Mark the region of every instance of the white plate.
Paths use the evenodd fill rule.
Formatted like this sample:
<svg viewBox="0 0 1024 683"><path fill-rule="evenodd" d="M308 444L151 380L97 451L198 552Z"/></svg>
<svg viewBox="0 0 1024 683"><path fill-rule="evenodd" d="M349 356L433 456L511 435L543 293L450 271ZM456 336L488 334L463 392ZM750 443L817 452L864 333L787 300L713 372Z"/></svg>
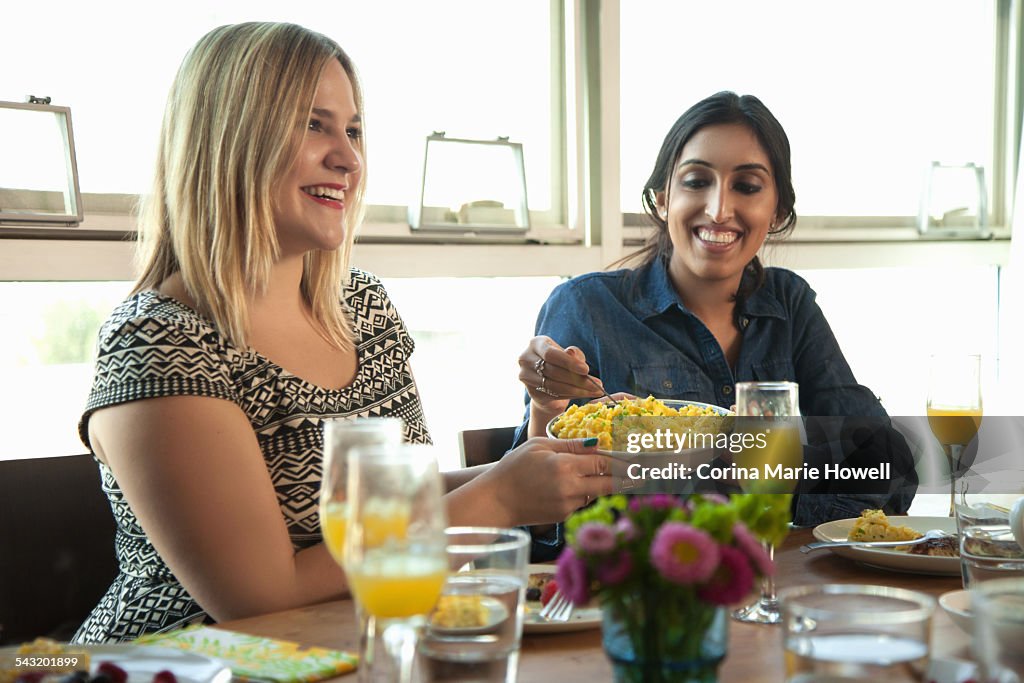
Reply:
<svg viewBox="0 0 1024 683"><path fill-rule="evenodd" d="M540 617L539 613L542 606L539 601L527 601L525 604L523 633L553 633L585 630L599 628L601 624L601 607L591 606L575 608L569 620L565 622L548 621ZM557 570L554 564L530 564L528 568L530 573L553 573Z"/></svg>
<svg viewBox="0 0 1024 683"><path fill-rule="evenodd" d="M481 596L481 607L486 611L485 623L479 626L465 627L443 627L431 622L429 626L432 633L443 635L482 635L492 631L509 616L509 611L504 604L497 600L486 596Z"/></svg>
<svg viewBox="0 0 1024 683"><path fill-rule="evenodd" d="M122 645L71 645L65 646L69 652L87 652L90 656L90 673L95 674L100 663L109 662L125 670L128 675L127 683L151 683L155 674L164 670L172 671L179 683L228 683L231 679L231 670L223 662L206 656L177 649L152 646ZM0 653L8 655L16 653L18 647L0 648Z"/></svg>
<svg viewBox="0 0 1024 683"><path fill-rule="evenodd" d="M828 548L831 552L871 566L902 572L949 576L960 576L960 561L958 557L944 557L917 555L888 548L874 548L858 546ZM935 528L952 534L957 532L955 519L947 517L907 516L888 516L890 523L897 526L905 525L921 533ZM849 533L857 519L853 518L823 523L813 530L814 537L822 541L846 541Z"/></svg>

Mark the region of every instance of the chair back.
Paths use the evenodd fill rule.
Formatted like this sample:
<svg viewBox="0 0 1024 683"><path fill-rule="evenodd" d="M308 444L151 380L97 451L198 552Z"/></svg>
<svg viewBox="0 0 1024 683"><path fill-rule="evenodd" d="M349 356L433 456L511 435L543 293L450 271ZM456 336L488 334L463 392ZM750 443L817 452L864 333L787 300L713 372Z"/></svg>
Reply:
<svg viewBox="0 0 1024 683"><path fill-rule="evenodd" d="M98 466L91 454L69 456L0 461L0 645L20 642L44 635L65 641L72 635L109 587L118 572L114 550L115 524L108 501L101 489Z"/></svg>
<svg viewBox="0 0 1024 683"><path fill-rule="evenodd" d="M506 427L466 430L459 432L459 439L462 467L469 467L491 463L497 461L512 447L516 426Z"/></svg>

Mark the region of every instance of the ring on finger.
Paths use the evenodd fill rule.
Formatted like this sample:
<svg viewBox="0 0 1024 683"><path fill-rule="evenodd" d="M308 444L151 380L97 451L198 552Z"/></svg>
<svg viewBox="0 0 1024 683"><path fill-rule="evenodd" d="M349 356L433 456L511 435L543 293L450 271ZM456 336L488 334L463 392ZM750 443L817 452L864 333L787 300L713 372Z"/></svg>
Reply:
<svg viewBox="0 0 1024 683"><path fill-rule="evenodd" d="M534 364L535 370L539 376L543 379L545 377L544 372L546 362L543 358L539 358Z"/></svg>
<svg viewBox="0 0 1024 683"><path fill-rule="evenodd" d="M540 386L536 387L538 391L539 391L551 397L556 398L559 396L556 393L550 390L546 386L546 382L547 378L543 375L542 377Z"/></svg>

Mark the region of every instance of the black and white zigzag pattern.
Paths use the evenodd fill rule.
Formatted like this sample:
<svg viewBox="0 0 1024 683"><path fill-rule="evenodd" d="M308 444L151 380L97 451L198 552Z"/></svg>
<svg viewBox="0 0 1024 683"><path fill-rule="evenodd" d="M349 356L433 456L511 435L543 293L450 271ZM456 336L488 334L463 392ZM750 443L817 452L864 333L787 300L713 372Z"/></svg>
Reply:
<svg viewBox="0 0 1024 683"><path fill-rule="evenodd" d="M256 434L295 549L319 543L318 495L322 473L322 420L329 417L396 416L404 420L406 441L429 444L430 440L408 361L415 345L381 284L370 274L352 268L344 299L357 341L359 368L352 385L337 391L324 389L298 378L252 350L234 347L204 318L176 300L153 292L138 293L121 304L102 328L95 379L78 431L88 446L88 417L97 409L129 401L173 395L209 396L234 401L245 412ZM145 633L166 631L208 618L177 580L146 537L109 468L100 463L102 479L117 525L116 551L120 567L119 576L75 636L75 642L106 642L132 639Z"/></svg>

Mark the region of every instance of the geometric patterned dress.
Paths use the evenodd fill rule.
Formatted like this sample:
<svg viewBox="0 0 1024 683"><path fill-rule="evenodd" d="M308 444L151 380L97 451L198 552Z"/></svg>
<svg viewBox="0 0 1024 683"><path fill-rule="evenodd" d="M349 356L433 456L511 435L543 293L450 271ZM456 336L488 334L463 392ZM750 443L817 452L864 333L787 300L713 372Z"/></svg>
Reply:
<svg viewBox="0 0 1024 683"><path fill-rule="evenodd" d="M244 411L254 429L296 552L321 541L317 504L322 473L322 420L328 417L393 416L403 418L406 442L427 443L431 442L408 360L415 345L377 278L353 267L344 292L344 301L355 336L359 361L356 379L342 390L328 390L298 378L253 350L234 347L206 318L174 299L152 291L136 293L117 307L100 331L96 374L78 432L88 447L88 421L94 410L130 401L177 395L214 397L234 402ZM145 535L109 468L98 461L104 491L110 502L117 529L115 547L120 573L72 640L81 643L130 640L146 633L160 632L211 620L180 584Z"/></svg>

